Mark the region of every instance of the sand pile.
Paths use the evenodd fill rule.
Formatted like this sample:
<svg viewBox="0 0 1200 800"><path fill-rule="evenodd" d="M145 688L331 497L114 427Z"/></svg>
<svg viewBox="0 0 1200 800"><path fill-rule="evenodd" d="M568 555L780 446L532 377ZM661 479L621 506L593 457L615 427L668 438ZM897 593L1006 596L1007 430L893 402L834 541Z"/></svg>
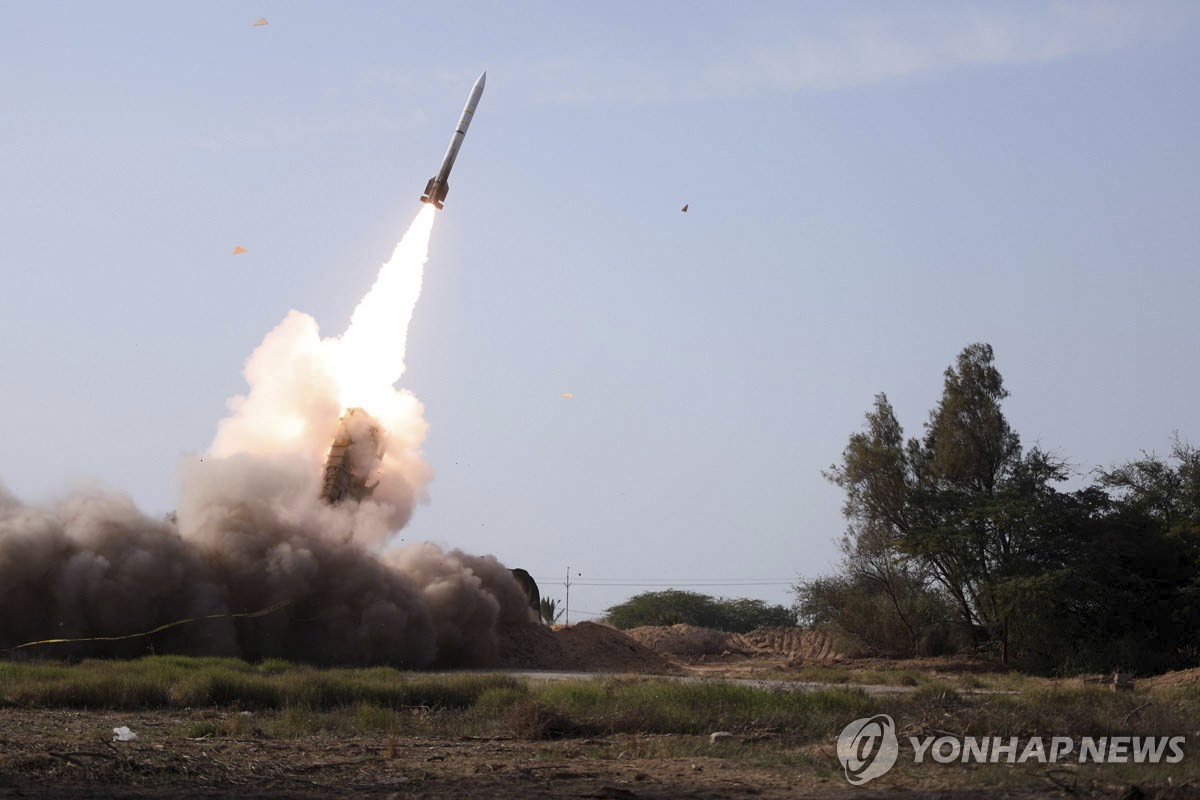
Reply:
<svg viewBox="0 0 1200 800"><path fill-rule="evenodd" d="M836 648L833 638L824 632L792 627L762 628L743 634L727 632L684 624L669 626L648 626L631 629L625 633L648 648L666 657L688 659L722 655L782 657L790 661L839 659L845 656Z"/></svg>
<svg viewBox="0 0 1200 800"><path fill-rule="evenodd" d="M522 626L505 630L501 651L502 663L509 668L560 671L634 672L673 672L679 669L671 660L683 662L715 656L782 658L792 662L834 660L844 657L827 633L799 628L764 628L741 634L683 624L639 627L624 632L608 626L585 622L569 627Z"/></svg>
<svg viewBox="0 0 1200 800"><path fill-rule="evenodd" d="M512 668L561 671L627 672L668 673L678 671L677 667L661 656L615 628L588 622L584 622L568 627L549 628L538 624L507 629L503 637L501 652L504 665Z"/></svg>
<svg viewBox="0 0 1200 800"><path fill-rule="evenodd" d="M685 624L676 624L671 626L645 626L631 629L625 632L633 639L657 653L668 657L691 658L728 653L747 656L748 652L743 644L732 639L737 634L730 634L724 631Z"/></svg>
<svg viewBox="0 0 1200 800"><path fill-rule="evenodd" d="M839 652L832 637L825 632L794 627L759 628L746 634L732 634L732 640L749 651L759 654L784 656L791 660L830 660L843 658L846 654Z"/></svg>
<svg viewBox="0 0 1200 800"><path fill-rule="evenodd" d="M1154 677L1138 680L1136 685L1140 688L1158 688L1188 686L1194 686L1200 683L1200 668L1191 668L1162 674Z"/></svg>

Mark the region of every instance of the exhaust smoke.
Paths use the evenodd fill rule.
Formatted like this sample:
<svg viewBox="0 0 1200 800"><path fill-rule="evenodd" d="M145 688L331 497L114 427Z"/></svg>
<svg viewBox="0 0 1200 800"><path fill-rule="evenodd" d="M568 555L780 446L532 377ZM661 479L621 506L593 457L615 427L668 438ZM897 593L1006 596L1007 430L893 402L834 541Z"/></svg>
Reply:
<svg viewBox="0 0 1200 800"><path fill-rule="evenodd" d="M424 544L389 549L387 540L408 522L432 475L420 452L427 428L419 399L394 385L404 372L408 327L420 293L435 207L424 206L339 337L322 339L314 318L293 309L263 340L244 365L248 393L231 399L208 453L184 459L179 471L179 507L174 520L152 520L123 495L84 491L52 506L28 506L0 489L0 649L47 638L77 639L134 634L181 620L286 605L264 616L203 620L128 640L44 646L49 656L136 656L152 651L255 658L280 657L322 663L388 663L411 667L489 665L499 658L501 628L534 621L525 596L507 568L490 556L473 556ZM322 499L332 441L364 419L379 425L369 461L371 491L330 504ZM345 412L362 409L357 421Z"/></svg>

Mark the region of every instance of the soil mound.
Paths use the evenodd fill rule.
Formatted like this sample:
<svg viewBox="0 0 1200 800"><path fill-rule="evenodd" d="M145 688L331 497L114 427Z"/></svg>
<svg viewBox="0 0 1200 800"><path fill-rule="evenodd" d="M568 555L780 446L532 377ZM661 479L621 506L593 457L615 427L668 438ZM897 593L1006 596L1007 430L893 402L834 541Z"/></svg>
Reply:
<svg viewBox="0 0 1200 800"><path fill-rule="evenodd" d="M1184 670L1175 671L1138 681L1136 685L1140 688L1156 688L1190 686L1200 684L1200 668L1193 668Z"/></svg>
<svg viewBox="0 0 1200 800"><path fill-rule="evenodd" d="M698 659L707 656L731 655L736 656L780 657L792 661L812 660L821 661L843 659L846 654L839 651L832 637L824 632L793 627L760 628L744 634L728 632L685 624L678 624L670 626L645 626L625 631L629 636L650 649L669 658Z"/></svg>
<svg viewBox="0 0 1200 800"><path fill-rule="evenodd" d="M657 653L670 657L692 658L702 656L732 653L743 655L749 654L744 645L733 640L736 635L719 630L684 624L677 624L670 626L645 626L626 630L627 635Z"/></svg>
<svg viewBox="0 0 1200 800"><path fill-rule="evenodd" d="M732 641L752 653L781 656L793 660L831 660L844 658L845 654L839 651L832 637L825 632L794 627L758 628L746 634L731 634Z"/></svg>
<svg viewBox="0 0 1200 800"><path fill-rule="evenodd" d="M503 636L502 657L506 666L523 669L570 671L671 673L679 671L677 667L657 653L615 628L588 622L583 622L569 627L552 628L536 624L507 629Z"/></svg>

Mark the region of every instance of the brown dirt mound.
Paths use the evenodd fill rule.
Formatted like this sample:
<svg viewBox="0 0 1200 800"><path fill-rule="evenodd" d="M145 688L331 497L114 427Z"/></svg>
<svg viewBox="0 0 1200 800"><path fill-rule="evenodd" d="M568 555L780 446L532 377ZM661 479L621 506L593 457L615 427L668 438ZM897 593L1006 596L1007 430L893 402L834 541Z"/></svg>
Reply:
<svg viewBox="0 0 1200 800"><path fill-rule="evenodd" d="M1138 688L1158 688L1200 685L1200 668L1193 668L1184 670L1176 671L1137 681Z"/></svg>
<svg viewBox="0 0 1200 800"><path fill-rule="evenodd" d="M650 649L669 658L691 659L724 654L740 656L770 656L786 658L790 661L813 660L839 660L847 655L839 651L832 637L824 632L792 627L760 628L745 634L733 633L685 624L677 624L670 626L645 626L625 631L629 636Z"/></svg>
<svg viewBox="0 0 1200 800"><path fill-rule="evenodd" d="M825 632L794 627L776 627L772 628L760 628L745 634L731 634L731 641L751 653L765 654L783 656L791 660L831 660L844 658L846 654L839 652L832 637Z"/></svg>
<svg viewBox="0 0 1200 800"><path fill-rule="evenodd" d="M507 629L503 637L502 654L506 666L524 669L571 671L668 673L679 671L676 666L661 656L615 628L584 621L570 627L550 628L539 624Z"/></svg>
<svg viewBox="0 0 1200 800"><path fill-rule="evenodd" d="M747 651L743 645L734 641L732 637L737 635L718 630L685 624L677 624L670 626L645 626L626 630L626 634L655 652L665 656L689 658L707 655L718 655L728 652L746 656Z"/></svg>

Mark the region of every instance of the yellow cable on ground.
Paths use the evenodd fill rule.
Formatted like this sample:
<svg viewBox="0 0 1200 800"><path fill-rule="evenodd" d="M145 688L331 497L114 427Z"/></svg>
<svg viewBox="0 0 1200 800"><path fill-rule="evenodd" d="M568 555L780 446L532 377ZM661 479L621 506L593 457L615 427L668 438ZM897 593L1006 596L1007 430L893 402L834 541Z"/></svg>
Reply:
<svg viewBox="0 0 1200 800"><path fill-rule="evenodd" d="M66 638L48 639L24 643L5 650L16 650L40 645L66 643L117 641L149 636L174 627L200 621L228 618L255 618L265 616L275 612L292 603L289 599L255 612L221 613L189 618L165 624L148 631L118 636L108 636L81 638Z"/></svg>

